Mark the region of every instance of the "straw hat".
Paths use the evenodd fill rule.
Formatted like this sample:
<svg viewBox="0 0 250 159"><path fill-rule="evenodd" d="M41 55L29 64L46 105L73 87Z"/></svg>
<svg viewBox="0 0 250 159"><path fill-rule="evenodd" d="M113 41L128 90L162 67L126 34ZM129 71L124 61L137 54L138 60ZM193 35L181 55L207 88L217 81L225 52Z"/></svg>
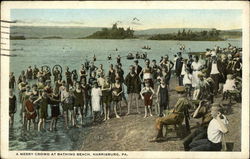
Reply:
<svg viewBox="0 0 250 159"><path fill-rule="evenodd" d="M175 89L178 93L184 93L185 91L185 86L176 86Z"/></svg>
<svg viewBox="0 0 250 159"><path fill-rule="evenodd" d="M226 59L227 58L225 54L222 54L221 57L221 59Z"/></svg>

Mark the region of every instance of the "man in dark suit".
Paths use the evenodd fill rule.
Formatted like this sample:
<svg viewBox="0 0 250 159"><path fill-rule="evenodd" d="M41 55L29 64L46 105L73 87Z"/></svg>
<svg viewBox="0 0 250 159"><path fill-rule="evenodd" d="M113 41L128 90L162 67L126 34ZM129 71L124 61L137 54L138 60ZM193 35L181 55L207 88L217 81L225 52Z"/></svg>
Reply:
<svg viewBox="0 0 250 159"><path fill-rule="evenodd" d="M130 109L133 101L137 102L136 103L137 113L140 114L139 109L139 96L141 89L141 81L139 77L135 72L135 67L131 65L129 69L130 69L130 71L127 75L125 79L124 83L127 87L128 99L128 110L127 115L131 114L130 113Z"/></svg>
<svg viewBox="0 0 250 159"><path fill-rule="evenodd" d="M212 54L212 62L211 62L209 67L211 68L210 74L209 72L211 78L213 79L214 83L214 95L217 95L219 88L219 81L221 77L222 79L224 74L223 72L223 68L221 62L221 60L217 58L216 54L214 54L216 53Z"/></svg>
<svg viewBox="0 0 250 159"><path fill-rule="evenodd" d="M175 70L176 76L177 77L179 81L179 85L182 85L182 81L181 74L183 62L182 59L183 61L182 54L183 53L179 52L177 53L178 57L176 60Z"/></svg>
<svg viewBox="0 0 250 159"><path fill-rule="evenodd" d="M142 67L138 63L139 63L138 60L136 60L134 61L135 65L134 65L135 73L139 76L139 74L140 74L140 79L142 79L143 78L143 73L140 72L142 71ZM140 73L141 73L141 74Z"/></svg>

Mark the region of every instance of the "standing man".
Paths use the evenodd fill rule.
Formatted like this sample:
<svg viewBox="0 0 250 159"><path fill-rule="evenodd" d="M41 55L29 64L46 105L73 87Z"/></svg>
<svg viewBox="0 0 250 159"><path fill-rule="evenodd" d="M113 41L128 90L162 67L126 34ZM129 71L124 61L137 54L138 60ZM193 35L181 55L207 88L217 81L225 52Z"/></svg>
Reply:
<svg viewBox="0 0 250 159"><path fill-rule="evenodd" d="M33 74L33 79L37 79L37 75L39 71L39 70L36 65L34 65Z"/></svg>
<svg viewBox="0 0 250 159"><path fill-rule="evenodd" d="M31 71L33 71L31 67L32 66L29 66L25 73L27 81L28 80L32 80L33 72Z"/></svg>
<svg viewBox="0 0 250 159"><path fill-rule="evenodd" d="M214 95L217 95L219 87L219 80L221 72L220 71L221 67L220 66L220 62L217 58L215 52L213 52L212 55L212 59L211 68L210 77L213 79L214 83Z"/></svg>
<svg viewBox="0 0 250 159"><path fill-rule="evenodd" d="M71 79L72 73L69 71L69 67L66 67L65 75L66 77L67 86L73 86L72 77Z"/></svg>
<svg viewBox="0 0 250 159"><path fill-rule="evenodd" d="M131 65L130 68L129 66L130 71L126 77L124 82L127 87L128 99L129 100L128 105L128 110L127 115L131 114L130 113L130 108L133 100L135 100L136 101L137 113L140 114L139 109L139 96L141 88L141 81L138 75L135 71L135 67Z"/></svg>
<svg viewBox="0 0 250 159"><path fill-rule="evenodd" d="M176 77L177 77L179 81L179 84L181 87L182 83L181 73L183 62L182 53L180 52L177 53L178 56L176 60L175 69Z"/></svg>
<svg viewBox="0 0 250 159"><path fill-rule="evenodd" d="M16 84L15 75L14 77L14 72L10 72L9 79L9 87L10 89L14 89Z"/></svg>
<svg viewBox="0 0 250 159"><path fill-rule="evenodd" d="M61 71L59 71L58 67L55 67L55 70L52 70L52 73L54 77L54 84L57 80L58 81L59 78L63 78L62 77Z"/></svg>
<svg viewBox="0 0 250 159"><path fill-rule="evenodd" d="M135 60L134 62L135 66L134 64L135 73L139 76L139 74L140 74L140 78L142 79L143 78L143 74L141 74L140 73L141 73L142 69L142 67L137 63L139 63L138 60Z"/></svg>

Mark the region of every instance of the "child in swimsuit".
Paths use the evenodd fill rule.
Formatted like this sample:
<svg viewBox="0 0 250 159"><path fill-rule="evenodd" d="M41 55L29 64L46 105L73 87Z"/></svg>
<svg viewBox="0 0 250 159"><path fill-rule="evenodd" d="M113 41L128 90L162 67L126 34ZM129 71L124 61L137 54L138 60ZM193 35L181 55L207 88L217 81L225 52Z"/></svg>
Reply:
<svg viewBox="0 0 250 159"><path fill-rule="evenodd" d="M145 108L145 114L144 118L146 118L148 115L148 109L149 111L149 115L152 116L153 116L152 113L152 109L153 97L154 93L155 93L153 89L150 85L150 81L146 80L145 83L145 87L141 90L140 94L142 99L144 100Z"/></svg>

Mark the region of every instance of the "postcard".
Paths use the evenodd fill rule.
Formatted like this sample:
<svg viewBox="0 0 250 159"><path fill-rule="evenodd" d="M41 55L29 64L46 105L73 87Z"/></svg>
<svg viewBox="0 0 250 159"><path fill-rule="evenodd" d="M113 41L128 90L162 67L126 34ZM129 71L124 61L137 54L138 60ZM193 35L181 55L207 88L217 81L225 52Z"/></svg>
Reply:
<svg viewBox="0 0 250 159"><path fill-rule="evenodd" d="M37 2L11 2L4 1L1 5L1 145L1 158L122 158L126 159L135 158L249 158L249 2L241 1L237 2L227 1L171 1L167 2L159 1L92 1L73 2L67 1Z"/></svg>

